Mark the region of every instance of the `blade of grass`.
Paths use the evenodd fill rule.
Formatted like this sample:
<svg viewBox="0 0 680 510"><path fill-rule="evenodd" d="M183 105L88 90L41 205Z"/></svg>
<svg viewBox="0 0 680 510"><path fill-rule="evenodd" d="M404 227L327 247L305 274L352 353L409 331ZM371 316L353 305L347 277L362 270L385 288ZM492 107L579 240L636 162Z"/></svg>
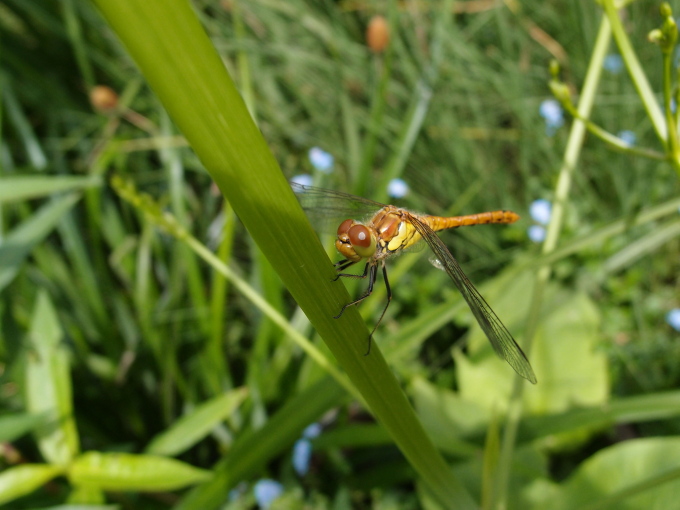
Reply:
<svg viewBox="0 0 680 510"><path fill-rule="evenodd" d="M9 233L0 245L0 290L7 286L12 280L28 255L34 247L44 239L55 227L64 214L68 212L80 198L80 193L74 193L55 199L44 205L39 210Z"/></svg>
<svg viewBox="0 0 680 510"><path fill-rule="evenodd" d="M177 0L137 2L132 0L94 0L123 42L154 90L250 233L375 414L390 433L406 457L445 507L472 508L474 503L425 433L413 410L378 349L364 357L367 330L355 309L348 310L340 321L332 318L349 298L342 284L334 281L334 269L297 201L214 49L187 2Z"/></svg>

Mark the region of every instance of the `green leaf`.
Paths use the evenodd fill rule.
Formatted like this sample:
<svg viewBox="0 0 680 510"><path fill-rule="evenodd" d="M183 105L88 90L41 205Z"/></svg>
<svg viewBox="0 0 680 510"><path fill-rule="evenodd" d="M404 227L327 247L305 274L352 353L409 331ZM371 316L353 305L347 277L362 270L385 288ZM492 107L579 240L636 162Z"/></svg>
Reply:
<svg viewBox="0 0 680 510"><path fill-rule="evenodd" d="M54 193L72 190L76 190L101 185L102 179L98 176L89 176L85 177L79 176L6 176L0 178L0 204L29 199L42 197L50 195Z"/></svg>
<svg viewBox="0 0 680 510"><path fill-rule="evenodd" d="M41 415L25 413L15 413L17 414L7 415L0 417L0 441L5 442L13 441L36 428L40 425L45 423L46 419L45 415Z"/></svg>
<svg viewBox="0 0 680 510"><path fill-rule="evenodd" d="M248 392L246 388L239 388L212 399L198 406L190 413L177 420L169 429L155 437L146 449L147 454L174 456L189 448L202 439L218 424L233 413L236 408L243 402Z"/></svg>
<svg viewBox="0 0 680 510"><path fill-rule="evenodd" d="M251 433L239 436L230 451L215 467L215 477L208 482L192 490L174 509L185 510L216 508L227 498L229 490L242 480L251 478L264 468L268 462L291 447L300 436L305 427L317 420L331 408L342 403L345 389L329 376L326 376L304 390L288 399L285 405L272 416L263 427Z"/></svg>
<svg viewBox="0 0 680 510"><path fill-rule="evenodd" d="M676 508L680 491L680 472L678 460L680 456L680 438L676 437L629 440L600 451L581 464L578 469L565 483L537 495L534 507L558 510L576 509L583 510L590 509L644 510Z"/></svg>
<svg viewBox="0 0 680 510"><path fill-rule="evenodd" d="M463 399L460 395L450 390L436 386L421 378L415 378L410 389L418 414L426 429L433 438L438 447L448 454L460 456L469 456L479 454L480 449L478 445L467 442L462 438L478 435L487 427L491 414L489 410L473 401Z"/></svg>
<svg viewBox="0 0 680 510"><path fill-rule="evenodd" d="M542 319L537 332L530 360L540 383L524 389L525 408L535 414L555 413L564 411L575 405L586 407L603 403L609 398L609 380L606 356L596 349L599 338L600 313L586 294L567 291L551 285L545 299ZM494 356L486 340L476 332L470 341L471 359L458 352L454 353L459 369L460 394L464 398L485 406L489 409L501 406L508 401L514 375L503 361ZM492 300L500 317L510 318L509 327L519 339L513 317L524 316L528 303L523 303L515 297L527 295L532 284L532 277L527 271L510 280L505 278L503 298Z"/></svg>
<svg viewBox="0 0 680 510"><path fill-rule="evenodd" d="M212 473L208 470L200 469L180 461L159 456L118 453L110 453L88 452L77 458L71 466L68 475L70 482L75 485L89 485L111 491L161 491L174 490L205 481L212 477Z"/></svg>
<svg viewBox="0 0 680 510"><path fill-rule="evenodd" d="M101 505L103 506L106 501L106 494L98 487L87 485L74 486L68 498L68 502L72 505L77 507L89 505ZM88 509L92 507L87 506Z"/></svg>
<svg viewBox="0 0 680 510"><path fill-rule="evenodd" d="M9 468L0 473L0 505L31 493L45 483L63 472L63 467L41 464L24 464L19 466Z"/></svg>
<svg viewBox="0 0 680 510"><path fill-rule="evenodd" d="M30 347L26 367L26 393L27 409L33 413L44 413L47 418L46 423L36 430L38 445L42 454L49 462L59 465L67 465L79 453L79 442L75 423L73 419L72 392L69 363L67 350L61 342L63 335L53 306L46 292L39 291L31 322L30 337Z"/></svg>
<svg viewBox="0 0 680 510"><path fill-rule="evenodd" d="M6 287L12 280L28 255L34 247L44 239L55 227L62 217L80 198L80 194L74 193L53 200L43 206L29 218L13 229L0 244L0 291Z"/></svg>

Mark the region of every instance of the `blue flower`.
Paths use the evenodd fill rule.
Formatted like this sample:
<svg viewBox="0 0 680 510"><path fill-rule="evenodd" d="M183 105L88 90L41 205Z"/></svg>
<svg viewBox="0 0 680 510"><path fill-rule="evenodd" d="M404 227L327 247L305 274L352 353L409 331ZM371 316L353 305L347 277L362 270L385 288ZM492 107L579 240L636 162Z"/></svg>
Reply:
<svg viewBox="0 0 680 510"><path fill-rule="evenodd" d="M389 196L395 198L403 198L408 194L410 190L408 184L403 180L399 178L396 178L391 180L388 184L387 189Z"/></svg>
<svg viewBox="0 0 680 510"><path fill-rule="evenodd" d="M617 54L610 54L605 57L603 64L603 68L613 74L619 74L623 70L624 64L621 55Z"/></svg>
<svg viewBox="0 0 680 510"><path fill-rule="evenodd" d="M547 136L553 136L557 129L564 124L564 112L559 102L554 99L546 99L541 104L539 108L539 114L545 119L546 125L546 132Z"/></svg>
<svg viewBox="0 0 680 510"><path fill-rule="evenodd" d="M538 223L542 225L547 225L550 220L552 207L551 203L547 200L543 199L538 199L533 202L530 206L530 214L533 219Z"/></svg>
<svg viewBox="0 0 680 510"><path fill-rule="evenodd" d="M536 243L544 242L546 235L546 231L544 227L539 225L533 225L528 228L528 235L529 239Z"/></svg>
<svg viewBox="0 0 680 510"><path fill-rule="evenodd" d="M318 423L313 423L306 427L302 434L302 437L309 439L315 438L319 436L322 430L322 426Z"/></svg>
<svg viewBox="0 0 680 510"><path fill-rule="evenodd" d="M307 174L301 174L294 176L290 179L290 183L291 182L302 185L309 186L307 185L312 185L313 179L311 175Z"/></svg>
<svg viewBox="0 0 680 510"><path fill-rule="evenodd" d="M322 430L322 426L318 423L312 423L304 429L301 439L294 444L292 459L293 466L298 475L303 476L308 472L312 451L312 444L310 440L319 436Z"/></svg>
<svg viewBox="0 0 680 510"><path fill-rule="evenodd" d="M635 133L629 130L625 130L618 132L617 137L621 139L624 144L628 147L635 145L636 141L636 137Z"/></svg>
<svg viewBox="0 0 680 510"><path fill-rule="evenodd" d="M310 161L312 165L315 169L324 173L331 173L333 169L334 161L333 156L325 151L318 147L314 147L309 150L308 156Z"/></svg>
<svg viewBox="0 0 680 510"><path fill-rule="evenodd" d="M292 459L292 463L295 470L299 476L304 476L309 470L309 466L312 453L312 443L307 439L299 439L294 445Z"/></svg>
<svg viewBox="0 0 680 510"><path fill-rule="evenodd" d="M261 479L254 485L254 492L255 498L260 508L265 509L269 508L272 502L283 493L283 486L279 483L273 480L267 479Z"/></svg>
<svg viewBox="0 0 680 510"><path fill-rule="evenodd" d="M667 313L666 318L666 322L674 329L680 333L680 308L674 308Z"/></svg>

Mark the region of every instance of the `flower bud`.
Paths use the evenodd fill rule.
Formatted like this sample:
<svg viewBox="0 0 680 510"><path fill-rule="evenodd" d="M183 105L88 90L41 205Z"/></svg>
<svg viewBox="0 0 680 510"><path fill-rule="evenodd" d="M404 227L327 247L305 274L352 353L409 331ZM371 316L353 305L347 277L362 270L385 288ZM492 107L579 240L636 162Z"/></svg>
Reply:
<svg viewBox="0 0 680 510"><path fill-rule="evenodd" d="M89 96L90 101L93 107L98 111L108 113L114 110L118 104L118 94L110 87L102 85L97 85L91 89Z"/></svg>
<svg viewBox="0 0 680 510"><path fill-rule="evenodd" d="M366 33L366 39L368 47L375 53L381 53L385 50L389 43L389 27L386 19L383 16L377 15L370 20Z"/></svg>

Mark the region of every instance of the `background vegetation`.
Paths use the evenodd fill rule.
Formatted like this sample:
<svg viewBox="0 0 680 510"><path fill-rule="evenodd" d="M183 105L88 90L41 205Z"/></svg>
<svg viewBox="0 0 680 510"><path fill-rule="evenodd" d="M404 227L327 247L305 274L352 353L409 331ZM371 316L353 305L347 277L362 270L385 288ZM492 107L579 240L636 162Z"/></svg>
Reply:
<svg viewBox="0 0 680 510"><path fill-rule="evenodd" d="M676 64L672 17L660 17L657 2L632 2L619 12L613 3L598 3L524 2L268 2L193 2L193 15L182 1L38 3L9 0L1 6L0 345L2 387L0 501L18 509L84 505L95 508L266 508L266 494L280 495L269 508L671 508L679 492L680 347L672 316L680 306L680 193L674 105ZM426 252L403 255L389 265L394 298L369 357L363 356L367 331L355 313L334 321L332 311L348 299L290 196L285 196L285 179L307 173L315 184L438 214L462 214L504 208L523 217L516 225L461 229L441 237L530 356L539 384L529 387L494 355L451 282L426 262ZM585 139L571 117L546 115L550 79L567 111L570 99L593 124ZM540 198L553 203L545 244L530 240L531 205ZM210 38L282 171L278 170L194 21L195 15ZM385 49L367 46L365 31L376 14L384 16L390 40ZM359 310L371 328L386 298L381 285ZM411 188L405 198L389 198L387 184L398 177ZM334 158L329 169L309 158L315 146ZM347 281L351 295L364 288Z"/></svg>

